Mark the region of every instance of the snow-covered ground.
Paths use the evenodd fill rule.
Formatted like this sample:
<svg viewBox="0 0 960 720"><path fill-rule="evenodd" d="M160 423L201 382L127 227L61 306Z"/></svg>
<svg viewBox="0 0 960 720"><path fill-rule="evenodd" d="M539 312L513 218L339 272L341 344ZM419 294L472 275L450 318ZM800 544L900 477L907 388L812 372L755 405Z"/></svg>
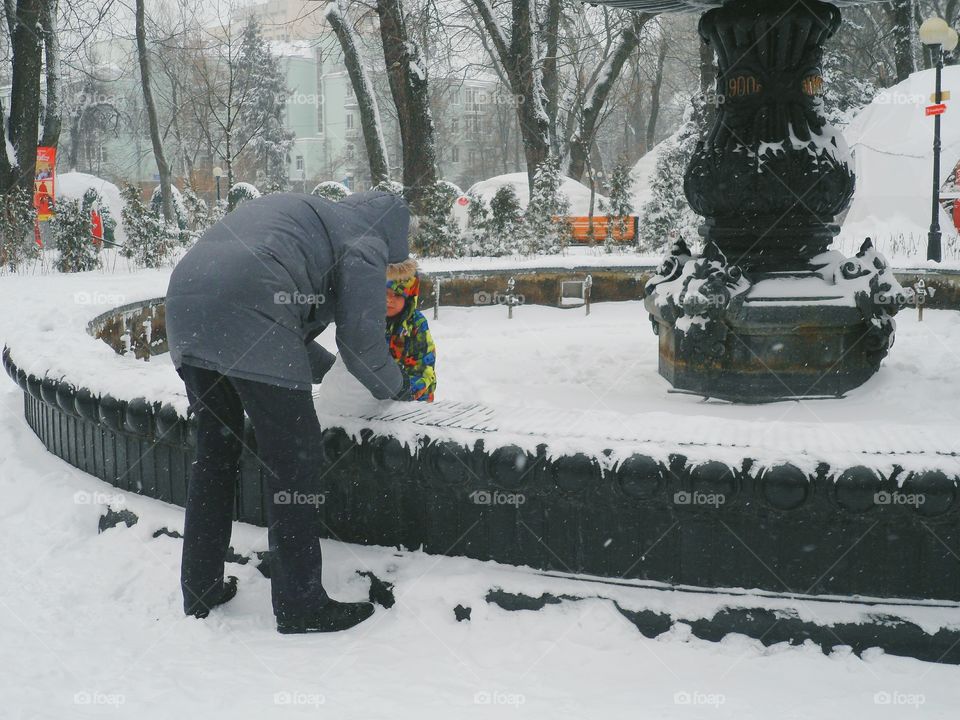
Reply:
<svg viewBox="0 0 960 720"><path fill-rule="evenodd" d="M201 622L181 615L178 585L179 540L152 534L161 527L182 530L182 510L144 497L128 496L49 455L24 423L21 390L0 377L0 655L0 717L15 720L117 717L145 720L178 716L244 720L319 715L340 719L419 718L739 718L954 718L960 695L960 669L870 652L862 659L840 650L826 657L816 647L764 647L739 636L714 644L695 639L681 629L655 640L646 639L604 599L567 602L535 612L508 612L483 601L488 590L592 594L596 586L490 563L326 542L325 582L334 597L354 600L367 596L367 581L354 572L369 569L395 584L397 603L357 629L337 636L280 637L273 628L268 583L250 563L227 568L240 577L239 597ZM693 434L707 430L786 443L799 432L872 435L885 426L913 437L960 437L960 390L953 380L960 355L960 313L928 312L920 325L912 313L902 316L897 345L878 376L844 400L738 407L671 393L656 373L656 348L640 303L597 304L588 318L582 311L520 306L510 322L503 307L445 308L432 324L438 346L439 398L476 400L503 407L539 407L558 416L571 409L604 422L625 418L648 431ZM167 271L4 277L0 283L0 342L11 342L18 365L83 375L88 384L120 394L181 392L169 363L122 359L84 333L85 322L111 306L164 293ZM708 608L654 591L623 589L615 594L624 607L665 607L695 616ZM97 520L106 504L125 505L141 516L138 524L97 534ZM266 548L265 530L237 524L232 544L242 555ZM456 622L452 609L459 604L473 609L470 622ZM795 601L798 612L813 612L805 601Z"/></svg>

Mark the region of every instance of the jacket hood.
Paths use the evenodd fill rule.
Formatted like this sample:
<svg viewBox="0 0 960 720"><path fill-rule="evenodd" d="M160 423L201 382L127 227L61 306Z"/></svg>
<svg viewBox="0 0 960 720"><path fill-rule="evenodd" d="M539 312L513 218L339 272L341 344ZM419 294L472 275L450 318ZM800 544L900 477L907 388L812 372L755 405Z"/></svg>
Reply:
<svg viewBox="0 0 960 720"><path fill-rule="evenodd" d="M388 263L401 263L409 257L408 235L410 218L409 206L402 197L383 191L366 191L352 194L339 201L336 205L356 211L354 220L364 226L364 234L380 237L385 241L388 251Z"/></svg>
<svg viewBox="0 0 960 720"><path fill-rule="evenodd" d="M405 298L405 305L403 310L395 316L388 319L388 327L407 321L413 313L417 310L420 290L420 281L419 276L415 275L405 280L389 280L386 284L387 290Z"/></svg>

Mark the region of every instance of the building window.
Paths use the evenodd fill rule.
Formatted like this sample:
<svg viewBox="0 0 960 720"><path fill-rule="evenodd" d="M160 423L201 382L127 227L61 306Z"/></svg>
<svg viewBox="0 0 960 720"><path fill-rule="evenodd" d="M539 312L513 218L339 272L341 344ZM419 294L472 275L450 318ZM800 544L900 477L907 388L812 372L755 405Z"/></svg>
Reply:
<svg viewBox="0 0 960 720"><path fill-rule="evenodd" d="M453 146L450 150L450 159L451 163L459 163L460 159L459 146Z"/></svg>
<svg viewBox="0 0 960 720"><path fill-rule="evenodd" d="M469 165L474 166L477 162L477 151L473 149L469 150Z"/></svg>
<svg viewBox="0 0 960 720"><path fill-rule="evenodd" d="M480 112L481 93L479 88L467 88L466 93L466 105L465 110L468 112Z"/></svg>
<svg viewBox="0 0 960 720"><path fill-rule="evenodd" d="M318 134L324 134L324 90L323 67L323 58L321 50L319 48L316 52L316 91L315 95L316 99L316 117Z"/></svg>
<svg viewBox="0 0 960 720"><path fill-rule="evenodd" d="M303 171L305 166L304 163L304 156L298 155L295 160L295 166L297 171Z"/></svg>
<svg viewBox="0 0 960 720"><path fill-rule="evenodd" d="M450 121L450 131L455 134L459 132L459 118L452 118Z"/></svg>
<svg viewBox="0 0 960 720"><path fill-rule="evenodd" d="M347 113L345 123L346 121L346 129L350 130L354 128L354 117L353 113Z"/></svg>
<svg viewBox="0 0 960 720"><path fill-rule="evenodd" d="M451 103L458 106L461 102L461 96L460 89L456 89L452 91L451 98Z"/></svg>

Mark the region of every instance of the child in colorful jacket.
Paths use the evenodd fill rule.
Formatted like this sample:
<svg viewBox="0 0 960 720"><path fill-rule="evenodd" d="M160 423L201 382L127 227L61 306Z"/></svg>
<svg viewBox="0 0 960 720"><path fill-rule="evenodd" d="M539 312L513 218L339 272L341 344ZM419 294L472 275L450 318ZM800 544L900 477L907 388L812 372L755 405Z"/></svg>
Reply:
<svg viewBox="0 0 960 720"><path fill-rule="evenodd" d="M386 286L387 314L386 337L391 355L396 361L409 385L413 399L432 403L437 382L435 370L435 347L426 318L417 308L420 286L415 263L409 260L408 266L390 274Z"/></svg>

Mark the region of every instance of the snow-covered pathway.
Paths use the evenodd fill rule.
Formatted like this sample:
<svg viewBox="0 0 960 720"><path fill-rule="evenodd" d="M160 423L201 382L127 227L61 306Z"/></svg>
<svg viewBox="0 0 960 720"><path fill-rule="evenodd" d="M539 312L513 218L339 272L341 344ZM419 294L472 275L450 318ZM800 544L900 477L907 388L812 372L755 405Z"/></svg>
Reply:
<svg viewBox="0 0 960 720"><path fill-rule="evenodd" d="M149 718L189 717L251 719L317 715L347 719L396 718L732 718L955 717L960 669L871 653L864 660L840 651L827 658L815 647L764 649L754 641L732 637L716 645L675 633L657 640L646 639L606 601L593 600L549 606L538 612L507 612L482 600L495 585L532 592L542 580L496 564L326 542L325 580L333 595L352 600L366 596L367 582L354 571L368 568L396 583L397 604L354 631L337 636L280 637L273 629L267 582L251 564L228 566L241 580L239 597L204 621L185 619L180 613L177 577L180 542L167 536L151 537L159 527L182 528L182 511L152 500L128 495L123 501L142 518L131 529L122 525L97 535L97 521L105 502L120 503L115 490L48 455L22 422L17 388L0 384L0 527L3 582L0 587L0 695L5 719L114 717ZM241 554L266 547L262 529L236 525L233 544ZM473 608L470 622L456 622L452 608L459 604ZM552 581L551 591L579 589L574 581Z"/></svg>

